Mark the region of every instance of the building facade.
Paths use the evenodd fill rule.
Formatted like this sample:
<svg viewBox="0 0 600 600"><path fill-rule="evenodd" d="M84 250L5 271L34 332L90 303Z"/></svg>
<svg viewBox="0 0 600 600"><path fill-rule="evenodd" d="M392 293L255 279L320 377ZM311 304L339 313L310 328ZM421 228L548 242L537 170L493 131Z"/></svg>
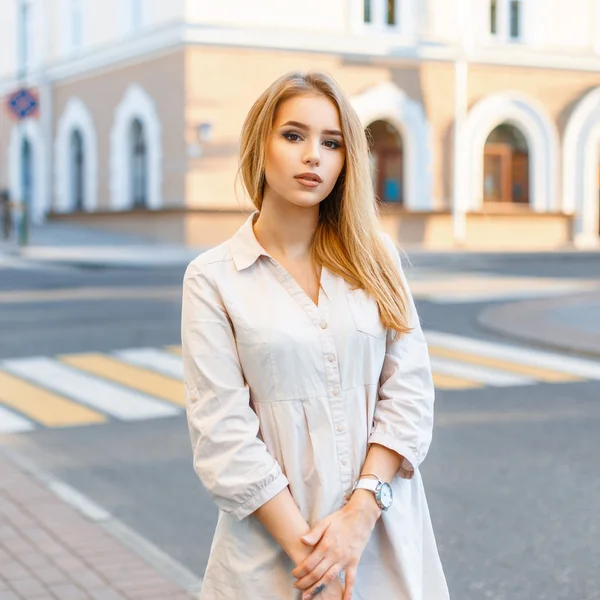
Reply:
<svg viewBox="0 0 600 600"><path fill-rule="evenodd" d="M307 0L300 4L291 0L229 0L217 3L184 0L7 0L0 9L0 182L15 199L26 202L34 219L62 219L189 244L210 245L228 237L240 224L250 206L237 179L239 131L253 101L278 75L291 70L326 70L341 84L370 134L373 183L381 203L384 226L402 245L545 248L569 243L593 247L600 243L600 0L571 0L567 9L560 0ZM11 94L24 86L39 96L39 113L18 123L5 107Z"/></svg>

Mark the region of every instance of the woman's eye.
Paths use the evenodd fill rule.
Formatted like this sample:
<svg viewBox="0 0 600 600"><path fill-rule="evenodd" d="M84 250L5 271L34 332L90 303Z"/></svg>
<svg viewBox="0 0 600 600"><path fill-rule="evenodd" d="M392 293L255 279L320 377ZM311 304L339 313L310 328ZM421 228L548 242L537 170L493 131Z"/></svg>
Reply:
<svg viewBox="0 0 600 600"><path fill-rule="evenodd" d="M299 140L300 136L299 135L294 133L289 132L283 134L285 138L291 141L297 141L289 138L298 138Z"/></svg>
<svg viewBox="0 0 600 600"><path fill-rule="evenodd" d="M329 140L324 143L326 144L332 144L332 146L326 146L332 149L336 149L342 146L341 145L341 144L333 140Z"/></svg>

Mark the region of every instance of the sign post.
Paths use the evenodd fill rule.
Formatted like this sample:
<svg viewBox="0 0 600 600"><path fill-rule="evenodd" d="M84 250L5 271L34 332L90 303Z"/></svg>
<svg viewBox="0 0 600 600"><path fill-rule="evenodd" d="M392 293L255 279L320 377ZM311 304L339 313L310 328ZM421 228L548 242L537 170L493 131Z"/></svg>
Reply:
<svg viewBox="0 0 600 600"><path fill-rule="evenodd" d="M29 231L30 208L29 204L30 200L29 193L30 189L31 165L25 162L30 160L30 156L26 157L23 151L23 144L24 136L21 135L20 161L21 173L21 191L19 201L20 216L18 230L19 245L23 246L28 243ZM12 117L20 123L20 130L23 131L22 124L26 118L37 116L39 105L39 100L36 93L25 88L22 88L8 96L7 108Z"/></svg>

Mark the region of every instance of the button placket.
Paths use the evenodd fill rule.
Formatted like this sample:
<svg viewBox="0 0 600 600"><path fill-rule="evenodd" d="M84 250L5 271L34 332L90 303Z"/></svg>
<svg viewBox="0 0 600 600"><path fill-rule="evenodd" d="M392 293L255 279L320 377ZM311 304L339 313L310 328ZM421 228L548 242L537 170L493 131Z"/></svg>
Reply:
<svg viewBox="0 0 600 600"><path fill-rule="evenodd" d="M342 487L340 493L349 488L351 484L352 467L351 460L351 450L348 443L345 424L345 415L341 382L334 337L331 326L328 309L324 308L321 312L320 319L317 324L319 328L325 366L326 382L331 413L334 438L338 456Z"/></svg>

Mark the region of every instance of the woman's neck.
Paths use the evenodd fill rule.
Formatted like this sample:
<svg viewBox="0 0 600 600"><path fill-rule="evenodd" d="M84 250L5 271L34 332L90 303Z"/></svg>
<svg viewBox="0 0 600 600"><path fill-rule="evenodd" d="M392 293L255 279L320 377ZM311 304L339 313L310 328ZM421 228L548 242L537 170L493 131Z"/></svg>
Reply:
<svg viewBox="0 0 600 600"><path fill-rule="evenodd" d="M312 241L318 224L319 206L305 208L296 206L286 201L276 202L263 202L260 214L253 227L257 239L261 246L268 252L292 260L302 260L310 257Z"/></svg>

